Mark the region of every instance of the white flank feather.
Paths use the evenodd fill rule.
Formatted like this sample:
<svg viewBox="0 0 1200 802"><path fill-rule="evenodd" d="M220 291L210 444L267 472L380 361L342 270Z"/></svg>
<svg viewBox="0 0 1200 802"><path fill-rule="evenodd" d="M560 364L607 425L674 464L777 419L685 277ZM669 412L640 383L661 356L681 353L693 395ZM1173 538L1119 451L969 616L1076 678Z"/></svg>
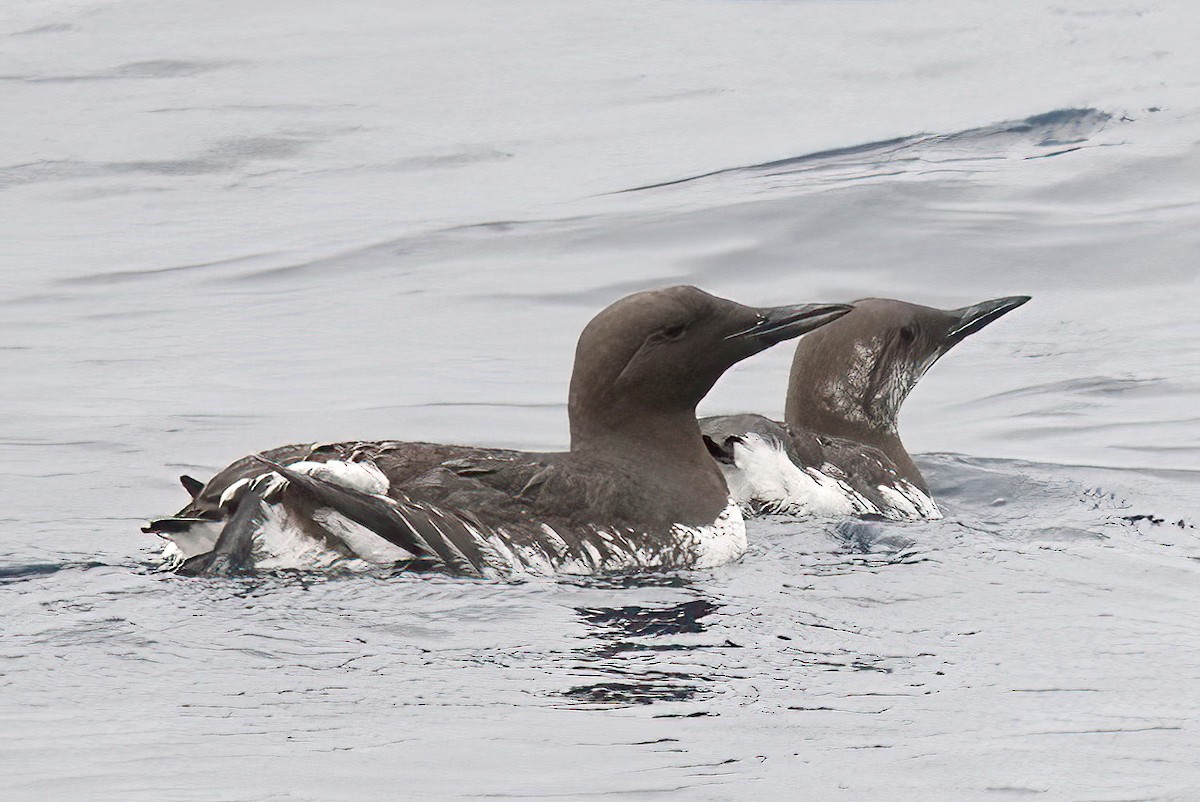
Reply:
<svg viewBox="0 0 1200 802"><path fill-rule="evenodd" d="M327 547L325 543L304 532L301 527L291 520L286 510L280 504L263 504L263 521L254 536L253 555L255 567L264 570L276 570L287 569L317 571L326 570L345 559L345 555Z"/></svg>
<svg viewBox="0 0 1200 802"><path fill-rule="evenodd" d="M731 500L712 525L697 527L675 526L672 532L688 542L695 555L695 561L690 567L700 569L711 568L741 559L747 548L746 530L741 507Z"/></svg>
<svg viewBox="0 0 1200 802"><path fill-rule="evenodd" d="M222 493L219 500L219 506L223 509L227 509L236 502L236 501L250 484L252 479L248 477L238 480L227 487Z"/></svg>
<svg viewBox="0 0 1200 802"><path fill-rule="evenodd" d="M414 559L414 555L380 536L368 528L351 520L331 509L318 509L312 515L318 524L340 540L360 558L375 565L391 565L401 561Z"/></svg>
<svg viewBox="0 0 1200 802"><path fill-rule="evenodd" d="M567 575L580 576L611 573L625 573L648 570L678 570L711 568L737 560L745 553L747 546L745 525L740 507L732 499L712 525L694 527L676 524L670 532L670 542L664 543L661 537L649 538L633 533L619 533L599 529L593 533L595 542L585 540L580 547L588 554L586 559L569 555L566 541L547 525L542 529L553 538L538 545L514 545L503 530L495 531L480 542L488 556L488 574L497 577L531 575ZM626 544L636 544L639 540L648 541L630 548Z"/></svg>
<svg viewBox="0 0 1200 802"><path fill-rule="evenodd" d="M355 462L333 460L326 462L300 461L287 466L291 470L344 487L375 495L385 495L391 485L384 473L372 462L366 460Z"/></svg>
<svg viewBox="0 0 1200 802"><path fill-rule="evenodd" d="M880 512L874 505L842 480L825 474L814 468L803 469L793 463L781 444L753 433L741 436L733 446L734 466L721 464L733 499L743 505L760 507L768 511L799 515L838 516Z"/></svg>
<svg viewBox="0 0 1200 802"><path fill-rule="evenodd" d="M930 496L908 482L901 481L893 486L882 485L878 488L881 494L888 502L888 508L882 512L885 516L894 520L937 520L943 517L939 508Z"/></svg>

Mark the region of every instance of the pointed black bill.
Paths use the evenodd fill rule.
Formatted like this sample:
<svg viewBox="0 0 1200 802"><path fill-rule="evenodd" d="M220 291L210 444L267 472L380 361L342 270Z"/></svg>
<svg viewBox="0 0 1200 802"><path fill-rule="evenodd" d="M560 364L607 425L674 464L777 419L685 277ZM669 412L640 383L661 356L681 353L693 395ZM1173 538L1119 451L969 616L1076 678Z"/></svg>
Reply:
<svg viewBox="0 0 1200 802"><path fill-rule="evenodd" d="M758 321L750 327L726 336L727 340L747 338L754 339L766 345L773 345L786 340L794 338L827 324L849 312L853 307L847 304L805 304L801 305L764 308L758 310Z"/></svg>
<svg viewBox="0 0 1200 802"><path fill-rule="evenodd" d="M1004 315L1029 301L1031 296L1012 296L987 301L950 312L958 317L958 321L954 324L945 339L947 348L959 343L968 336L977 332Z"/></svg>

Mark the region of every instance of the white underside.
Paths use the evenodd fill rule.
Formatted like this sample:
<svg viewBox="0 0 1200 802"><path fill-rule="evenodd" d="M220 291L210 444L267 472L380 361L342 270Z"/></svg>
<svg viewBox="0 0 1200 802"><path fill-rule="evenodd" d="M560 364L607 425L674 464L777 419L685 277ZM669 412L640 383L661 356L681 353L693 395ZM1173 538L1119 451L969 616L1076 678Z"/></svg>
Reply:
<svg viewBox="0 0 1200 802"><path fill-rule="evenodd" d="M795 515L834 517L850 515L877 514L893 520L941 519L941 513L933 499L912 484L899 479L891 485L879 485L878 490L887 502L882 508L865 497L843 479L837 477L829 466L822 466L825 470L798 466L791 460L780 443L752 433L743 435L733 448L734 465L721 464L732 499L748 510Z"/></svg>
<svg viewBox="0 0 1200 802"><path fill-rule="evenodd" d="M521 575L585 575L659 569L707 569L739 559L747 550L745 526L740 506L732 500L711 525L696 527L676 525L667 539L601 529L594 530L579 551L572 551L565 540L547 525L542 527L543 536L530 543L528 538L514 538L502 529L484 532L467 525L487 558L487 572L494 577ZM260 522L252 536L252 557L255 569L325 571L332 569L361 570L376 566L388 566L414 558L412 554L330 508L322 508L300 521L281 504L264 501ZM367 461L355 462L330 461L326 463L298 462L288 467L339 485L372 494L390 504L387 479L375 465ZM188 558L213 550L224 522L192 526L188 531L164 536L168 541L161 555L163 567L174 568ZM248 489L264 482L281 483L286 480L269 470L260 476L235 483L222 495L222 506L235 504Z"/></svg>
<svg viewBox="0 0 1200 802"><path fill-rule="evenodd" d="M651 570L708 569L741 559L747 548L746 530L741 507L732 500L711 525L697 527L678 525L673 527L665 544L662 538L649 538L650 544L636 542L648 538L637 533L597 528L583 541L582 554L573 554L562 537L549 526L543 525L544 538L536 544L518 545L501 529L479 539L489 556L488 565L494 575L582 575L628 573Z"/></svg>

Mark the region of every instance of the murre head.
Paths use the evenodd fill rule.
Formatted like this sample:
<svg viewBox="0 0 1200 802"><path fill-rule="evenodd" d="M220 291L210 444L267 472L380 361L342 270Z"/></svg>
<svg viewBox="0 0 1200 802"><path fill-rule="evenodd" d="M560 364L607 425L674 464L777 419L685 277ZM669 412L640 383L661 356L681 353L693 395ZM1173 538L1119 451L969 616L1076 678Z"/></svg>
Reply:
<svg viewBox="0 0 1200 802"><path fill-rule="evenodd" d="M671 419L694 420L696 406L723 373L734 364L770 346L825 325L851 310L845 304L814 304L766 308L747 307L689 286L676 286L629 295L604 309L586 326L578 342L570 389L569 406L573 450L596 433L642 436Z"/></svg>
<svg viewBox="0 0 1200 802"><path fill-rule="evenodd" d="M960 309L943 310L887 299L867 299L855 302L853 311L832 324L799 342L792 365L786 407L786 422L822 433L852 438L876 446L893 439L898 446L897 417L902 403L919 380L934 363L959 342L1030 299L1026 295L991 300Z"/></svg>

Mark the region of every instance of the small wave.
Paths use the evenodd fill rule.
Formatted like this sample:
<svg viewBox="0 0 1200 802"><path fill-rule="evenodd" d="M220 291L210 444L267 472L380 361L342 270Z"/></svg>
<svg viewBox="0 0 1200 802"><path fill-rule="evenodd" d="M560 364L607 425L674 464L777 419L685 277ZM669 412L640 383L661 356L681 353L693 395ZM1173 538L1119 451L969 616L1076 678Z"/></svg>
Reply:
<svg viewBox="0 0 1200 802"><path fill-rule="evenodd" d="M0 167L0 189L30 184L100 178L124 177L131 175L154 175L172 177L232 173L256 162L285 160L296 156L316 140L312 137L281 135L277 136L235 137L219 140L198 153L165 159L103 162L66 159L26 162Z"/></svg>
<svg viewBox="0 0 1200 802"><path fill-rule="evenodd" d="M88 73L55 75L16 75L0 76L0 80L34 83L67 83L71 82L132 79L138 80L188 77L245 63L240 61L190 61L165 59L132 62ZM44 28L39 32L51 32Z"/></svg>
<svg viewBox="0 0 1200 802"><path fill-rule="evenodd" d="M104 566L102 562L75 561L58 563L46 562L29 563L10 565L0 565L0 584L11 584L57 573L64 570L84 570Z"/></svg>
<svg viewBox="0 0 1200 802"><path fill-rule="evenodd" d="M723 176L787 176L839 169L850 172L852 177L909 172L930 164L991 159L1043 158L1077 150L1112 121L1112 115L1093 108L1056 110L1013 121L1007 121L947 134L922 133L806 154L757 164L725 168L690 176L626 189L614 194L652 190Z"/></svg>
<svg viewBox="0 0 1200 802"><path fill-rule="evenodd" d="M59 283L66 285L87 284L111 284L152 279L185 273L189 274L210 272L224 268L241 269L258 265L264 262L270 262L280 254L276 252L265 252L226 259L137 270L129 270L71 276L60 280Z"/></svg>
<svg viewBox="0 0 1200 802"><path fill-rule="evenodd" d="M1067 395L1108 396L1123 395L1151 390L1162 391L1170 388L1167 380L1159 378L1146 378L1095 376L1085 376L1026 386L985 396L981 399L973 399L970 404L977 404L982 400L987 400L1038 395L1050 395L1056 397Z"/></svg>

